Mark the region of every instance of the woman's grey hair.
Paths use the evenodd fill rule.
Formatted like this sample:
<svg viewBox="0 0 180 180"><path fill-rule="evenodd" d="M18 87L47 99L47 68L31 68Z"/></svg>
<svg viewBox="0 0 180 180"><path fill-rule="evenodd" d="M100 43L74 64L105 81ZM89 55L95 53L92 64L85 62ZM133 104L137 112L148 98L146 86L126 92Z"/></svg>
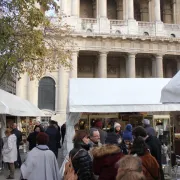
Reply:
<svg viewBox="0 0 180 180"><path fill-rule="evenodd" d="M89 133L90 137L93 137L94 132L98 131L99 130L95 128L91 128L90 131L90 135Z"/></svg>

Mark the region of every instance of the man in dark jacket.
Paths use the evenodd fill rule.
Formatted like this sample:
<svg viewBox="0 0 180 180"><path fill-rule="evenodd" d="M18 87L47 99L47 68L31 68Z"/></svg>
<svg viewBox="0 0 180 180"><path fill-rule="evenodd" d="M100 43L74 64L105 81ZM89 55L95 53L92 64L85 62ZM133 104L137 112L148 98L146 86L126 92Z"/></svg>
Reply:
<svg viewBox="0 0 180 180"><path fill-rule="evenodd" d="M61 127L61 131L62 141L62 145L64 142L64 140L66 132L66 123L64 123Z"/></svg>
<svg viewBox="0 0 180 180"><path fill-rule="evenodd" d="M50 121L50 124L46 131L46 134L50 135L49 136L49 141L48 145L49 149L53 151L57 159L58 155L58 148L60 141L60 134L58 130L58 128L55 121Z"/></svg>
<svg viewBox="0 0 180 180"><path fill-rule="evenodd" d="M136 137L140 136L143 137L152 155L153 156L155 157L160 167L161 180L164 180L164 174L162 169L161 158L161 144L158 138L154 136L150 135L148 135L146 131L143 127L139 126L137 127L133 130L132 134Z"/></svg>
<svg viewBox="0 0 180 180"><path fill-rule="evenodd" d="M145 119L141 122L143 123L143 127L144 127L148 135L156 136L156 133L154 128L150 125L150 121L147 119Z"/></svg>
<svg viewBox="0 0 180 180"><path fill-rule="evenodd" d="M105 141L106 144L118 144L119 143L119 139L122 137L118 134L117 135L113 126L111 129L110 127L110 131L107 133L107 137Z"/></svg>
<svg viewBox="0 0 180 180"><path fill-rule="evenodd" d="M17 152L18 154L17 155L18 159L17 157L17 162L15 162L15 166L20 168L22 163L19 150L20 143L22 142L22 135L21 130L20 132L17 128L17 124L15 123L13 123L12 128L12 134L15 134L17 139Z"/></svg>

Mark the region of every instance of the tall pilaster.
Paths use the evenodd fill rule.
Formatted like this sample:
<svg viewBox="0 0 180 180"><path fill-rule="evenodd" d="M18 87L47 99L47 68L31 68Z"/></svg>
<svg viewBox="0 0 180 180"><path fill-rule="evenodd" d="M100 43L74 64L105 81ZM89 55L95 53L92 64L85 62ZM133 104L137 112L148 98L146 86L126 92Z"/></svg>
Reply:
<svg viewBox="0 0 180 180"><path fill-rule="evenodd" d="M99 53L98 68L98 77L101 78L107 78L107 52L101 52Z"/></svg>
<svg viewBox="0 0 180 180"><path fill-rule="evenodd" d="M71 15L77 17L79 17L80 7L80 0L71 0Z"/></svg>
<svg viewBox="0 0 180 180"><path fill-rule="evenodd" d="M154 9L155 17L155 21L161 21L161 15L160 4L160 0L154 0Z"/></svg>
<svg viewBox="0 0 180 180"><path fill-rule="evenodd" d="M29 80L28 73L23 73L25 74L21 74L21 78L18 82L17 80L16 89L16 95L24 99L28 100L29 98L28 93L29 95L28 90L29 90L28 86Z"/></svg>
<svg viewBox="0 0 180 180"><path fill-rule="evenodd" d="M69 14L70 16L72 12L71 8L71 0L61 0L60 4L61 12L62 14L68 16ZM73 3L74 0L72 0Z"/></svg>
<svg viewBox="0 0 180 180"><path fill-rule="evenodd" d="M127 77L130 78L135 78L136 76L136 65L135 61L136 55L135 53L132 53L128 54L128 55L126 63L126 67Z"/></svg>
<svg viewBox="0 0 180 180"><path fill-rule="evenodd" d="M70 74L70 78L77 78L77 72L78 66L77 68L78 64L78 51L73 51L72 54L72 59L71 64L72 62L72 68Z"/></svg>
<svg viewBox="0 0 180 180"><path fill-rule="evenodd" d="M134 0L129 0L128 3L128 19L130 20L134 20Z"/></svg>
<svg viewBox="0 0 180 180"><path fill-rule="evenodd" d="M68 90L68 84L69 72L63 67L59 67L58 72L58 87L56 86L58 89L56 108L56 114L57 114L61 117L59 117L62 122L66 120L66 108L67 104Z"/></svg>
<svg viewBox="0 0 180 180"><path fill-rule="evenodd" d="M173 23L178 24L180 24L180 1L178 0L174 0L172 1L173 5Z"/></svg>
<svg viewBox="0 0 180 180"><path fill-rule="evenodd" d="M163 78L163 55L159 54L157 55L156 56L156 76L159 78Z"/></svg>
<svg viewBox="0 0 180 180"><path fill-rule="evenodd" d="M99 17L102 18L107 18L107 0L100 0L98 1L98 5L99 11L98 10L99 13Z"/></svg>

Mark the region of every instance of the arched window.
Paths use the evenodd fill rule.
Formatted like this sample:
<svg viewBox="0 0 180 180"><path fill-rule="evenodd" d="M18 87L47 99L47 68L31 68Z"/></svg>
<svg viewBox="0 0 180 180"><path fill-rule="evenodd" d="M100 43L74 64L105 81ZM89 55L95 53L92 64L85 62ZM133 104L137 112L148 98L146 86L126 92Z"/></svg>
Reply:
<svg viewBox="0 0 180 180"><path fill-rule="evenodd" d="M38 95L38 107L41 109L55 110L55 82L52 78L48 77L46 77L42 78L39 82Z"/></svg>

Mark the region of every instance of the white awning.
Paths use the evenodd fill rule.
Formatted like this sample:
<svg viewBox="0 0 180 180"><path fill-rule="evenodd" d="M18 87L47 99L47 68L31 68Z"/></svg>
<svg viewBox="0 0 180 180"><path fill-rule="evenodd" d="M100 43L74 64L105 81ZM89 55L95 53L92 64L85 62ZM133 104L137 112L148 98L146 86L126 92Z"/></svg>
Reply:
<svg viewBox="0 0 180 180"><path fill-rule="evenodd" d="M1 89L0 90L0 114L7 114L17 116L36 116L34 117L40 116L44 116L44 115L41 110L31 103L29 101L22 99L19 97L9 93Z"/></svg>
<svg viewBox="0 0 180 180"><path fill-rule="evenodd" d="M162 90L161 97L161 102L164 103L180 103L180 70L165 86Z"/></svg>
<svg viewBox="0 0 180 180"><path fill-rule="evenodd" d="M79 78L77 79L70 79L69 90L69 112L97 112L101 113L108 112L143 112L172 111L176 111L180 109L180 105L170 104L164 104L160 103L161 93L162 88L170 81L170 79L162 78L116 78L112 79L108 78L104 79L92 78Z"/></svg>

